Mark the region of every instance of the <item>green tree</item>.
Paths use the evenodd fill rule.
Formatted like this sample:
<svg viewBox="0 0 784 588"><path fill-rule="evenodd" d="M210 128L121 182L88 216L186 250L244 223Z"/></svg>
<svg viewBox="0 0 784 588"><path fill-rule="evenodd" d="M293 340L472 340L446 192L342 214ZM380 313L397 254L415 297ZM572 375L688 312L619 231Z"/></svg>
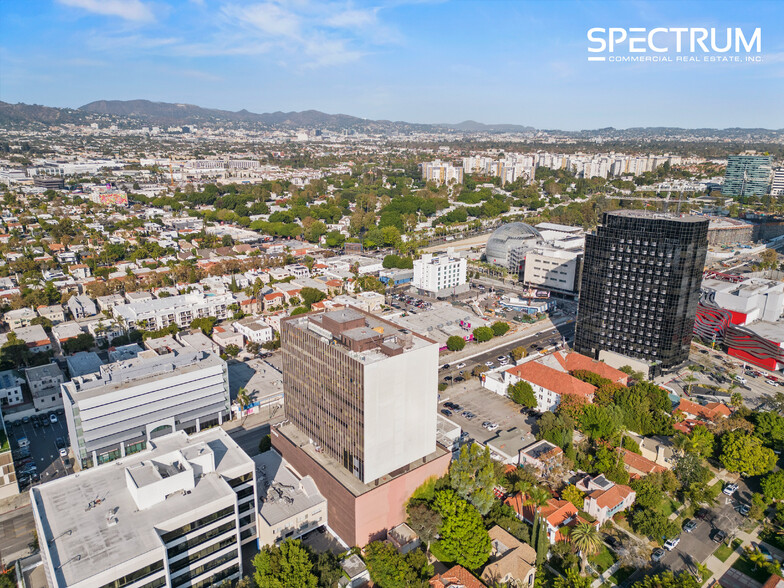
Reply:
<svg viewBox="0 0 784 588"><path fill-rule="evenodd" d="M761 481L761 486L764 496L770 501L775 501L784 500L784 470L780 470L769 474Z"/></svg>
<svg viewBox="0 0 784 588"><path fill-rule="evenodd" d="M514 348L511 352L512 357L516 362L523 358L527 356L527 348L523 346L519 346Z"/></svg>
<svg viewBox="0 0 784 588"><path fill-rule="evenodd" d="M310 312L308 308L304 306L299 306L295 308L290 312L290 316L294 316L307 313Z"/></svg>
<svg viewBox="0 0 784 588"><path fill-rule="evenodd" d="M572 568L568 568L565 573L565 577L557 577L552 584L553 588L590 588L594 579L592 578L580 576L579 572Z"/></svg>
<svg viewBox="0 0 784 588"><path fill-rule="evenodd" d="M489 341L493 338L494 334L492 329L489 327L477 327L473 332L474 339L477 343L481 343Z"/></svg>
<svg viewBox="0 0 784 588"><path fill-rule="evenodd" d="M217 317L201 317L193 320L190 324L190 329L201 329L204 334L210 336L212 333L214 326L217 321Z"/></svg>
<svg viewBox="0 0 784 588"><path fill-rule="evenodd" d="M537 555L537 565L541 565L545 562L550 546L550 540L547 531L547 525L542 517L537 513L534 524L536 530L535 535L534 547Z"/></svg>
<svg viewBox="0 0 784 588"><path fill-rule="evenodd" d="M725 433L721 439L721 452L719 459L726 469L731 472L739 472L746 476L762 475L772 470L775 465L776 459L775 453L770 449L762 446L762 440L744 431L737 430Z"/></svg>
<svg viewBox="0 0 784 588"><path fill-rule="evenodd" d="M258 448L259 453L263 453L271 449L272 446L271 441L271 437L268 433L268 435L263 436L260 440Z"/></svg>
<svg viewBox="0 0 784 588"><path fill-rule="evenodd" d="M448 337L446 344L447 348L451 351L459 351L465 348L465 341L462 337L455 335Z"/></svg>
<svg viewBox="0 0 784 588"><path fill-rule="evenodd" d="M285 540L279 545L267 545L253 558L254 574L254 580L259 588L317 588L318 579L312 572L313 566L308 553L299 540Z"/></svg>
<svg viewBox="0 0 784 588"><path fill-rule="evenodd" d="M239 354L240 350L240 349L237 345L233 344L228 344L224 350L226 354L227 355L231 357L235 357Z"/></svg>
<svg viewBox="0 0 784 588"><path fill-rule="evenodd" d="M313 563L313 573L318 577L318 588L333 588L337 586L340 579L343 575L343 571L340 565L340 558L330 551L316 553Z"/></svg>
<svg viewBox="0 0 784 588"><path fill-rule="evenodd" d="M300 295L305 306L310 309L314 303L322 301L326 298L326 294L320 290L315 288L309 287L305 287L300 290Z"/></svg>
<svg viewBox="0 0 784 588"><path fill-rule="evenodd" d="M535 408L538 404L532 388L531 384L523 380L509 386L507 390L508 396L517 404L531 408Z"/></svg>
<svg viewBox="0 0 784 588"><path fill-rule="evenodd" d="M488 559L491 548L491 542L482 520L481 516L474 506L462 499L452 490L443 490L436 493L434 504L437 511L441 514L443 521L439 534L440 536L439 545L446 556L452 561L470 570L475 570L481 567Z"/></svg>
<svg viewBox="0 0 784 588"><path fill-rule="evenodd" d="M569 484L563 489L561 493L561 498L570 502L579 509L583 510L584 500L584 493L582 492L573 485Z"/></svg>
<svg viewBox="0 0 784 588"><path fill-rule="evenodd" d="M442 518L440 514L434 510L426 503L419 501L409 502L407 509L408 518L407 522L425 544L426 550L429 550L429 546L437 537L439 529L442 523Z"/></svg>
<svg viewBox="0 0 784 588"><path fill-rule="evenodd" d="M377 541L369 544L364 550L365 560L373 582L381 588L407 588L411 586L423 586L424 580L432 575L432 567L428 565L426 558L421 557L422 552L418 550L412 551L405 555L401 555L390 543Z"/></svg>
<svg viewBox="0 0 784 588"><path fill-rule="evenodd" d="M494 336L501 336L505 334L509 331L510 327L509 327L508 323L501 321L497 321L492 323L491 327Z"/></svg>
<svg viewBox="0 0 784 588"><path fill-rule="evenodd" d="M472 443L462 447L457 458L452 461L449 470L449 484L461 498L467 500L483 515L489 512L495 500L494 489L497 482L495 461L491 458L489 448L485 447L483 451L478 444Z"/></svg>
<svg viewBox="0 0 784 588"><path fill-rule="evenodd" d="M345 241L344 235L339 231L335 230L330 232L326 234L325 244L331 248L337 248L342 247Z"/></svg>
<svg viewBox="0 0 784 588"><path fill-rule="evenodd" d="M602 540L595 526L589 523L578 523L569 533L569 540L581 554L581 569L583 574L585 574L586 565L588 557L597 555L602 545Z"/></svg>
<svg viewBox="0 0 784 588"><path fill-rule="evenodd" d="M699 588L702 583L687 572L682 572L676 575L669 570L659 574L647 576L643 579L634 583L632 588Z"/></svg>
<svg viewBox="0 0 784 588"><path fill-rule="evenodd" d="M89 333L82 333L77 336L69 339L62 343L62 350L67 353L76 353L80 351L89 351L95 344L95 339L93 335Z"/></svg>

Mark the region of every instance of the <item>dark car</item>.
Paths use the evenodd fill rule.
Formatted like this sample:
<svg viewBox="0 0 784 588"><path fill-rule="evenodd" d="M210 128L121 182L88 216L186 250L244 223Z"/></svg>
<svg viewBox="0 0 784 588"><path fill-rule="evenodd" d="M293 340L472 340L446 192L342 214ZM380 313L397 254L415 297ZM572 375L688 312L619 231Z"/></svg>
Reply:
<svg viewBox="0 0 784 588"><path fill-rule="evenodd" d="M456 376L453 381L457 383L457 382L461 382L465 380L465 378L461 376Z"/></svg>
<svg viewBox="0 0 784 588"><path fill-rule="evenodd" d="M717 543L723 543L727 536L726 532L722 530L717 530L714 534L712 538L713 541Z"/></svg>
<svg viewBox="0 0 784 588"><path fill-rule="evenodd" d="M616 537L612 536L607 536L604 540L605 543L613 549L618 549L621 545L621 543Z"/></svg>
<svg viewBox="0 0 784 588"><path fill-rule="evenodd" d="M707 520L709 515L710 510L702 508L696 512L694 516L696 518L700 520Z"/></svg>
<svg viewBox="0 0 784 588"><path fill-rule="evenodd" d="M446 416L452 416L453 414L451 410L447 409L442 409L440 412Z"/></svg>
<svg viewBox="0 0 784 588"><path fill-rule="evenodd" d="M683 530L688 533L692 532L697 526L697 521L693 519L686 522L683 527Z"/></svg>
<svg viewBox="0 0 784 588"><path fill-rule="evenodd" d="M56 447L59 449L64 448L66 444L65 443L64 439L62 437L58 437L56 440Z"/></svg>

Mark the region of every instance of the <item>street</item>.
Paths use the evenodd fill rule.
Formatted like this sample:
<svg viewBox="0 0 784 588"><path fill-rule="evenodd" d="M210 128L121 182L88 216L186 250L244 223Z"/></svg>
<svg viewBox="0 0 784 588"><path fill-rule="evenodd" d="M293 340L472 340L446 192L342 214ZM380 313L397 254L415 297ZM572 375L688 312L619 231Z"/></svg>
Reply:
<svg viewBox="0 0 784 588"><path fill-rule="evenodd" d="M0 515L0 558L3 564L8 564L20 557L24 557L32 552L31 547L35 525L30 504L26 506Z"/></svg>

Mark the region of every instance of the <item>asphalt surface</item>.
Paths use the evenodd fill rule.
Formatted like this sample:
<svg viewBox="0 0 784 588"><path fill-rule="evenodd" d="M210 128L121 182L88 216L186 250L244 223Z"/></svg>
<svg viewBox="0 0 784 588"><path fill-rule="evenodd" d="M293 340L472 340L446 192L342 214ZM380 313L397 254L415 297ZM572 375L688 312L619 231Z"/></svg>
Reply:
<svg viewBox="0 0 784 588"><path fill-rule="evenodd" d="M34 427L32 422L16 426L6 423L6 428L11 434L12 449L16 450L18 446L18 439L25 435L30 443L29 450L37 468L41 483L73 473L73 466L71 458L62 458L56 445L56 438L61 437L68 442L68 432L64 417L58 415L58 422L49 424L45 426Z"/></svg>
<svg viewBox="0 0 784 588"><path fill-rule="evenodd" d="M15 559L31 554L30 546L33 540L33 534L35 526L31 507L28 506L0 515L0 558L3 564L9 564Z"/></svg>

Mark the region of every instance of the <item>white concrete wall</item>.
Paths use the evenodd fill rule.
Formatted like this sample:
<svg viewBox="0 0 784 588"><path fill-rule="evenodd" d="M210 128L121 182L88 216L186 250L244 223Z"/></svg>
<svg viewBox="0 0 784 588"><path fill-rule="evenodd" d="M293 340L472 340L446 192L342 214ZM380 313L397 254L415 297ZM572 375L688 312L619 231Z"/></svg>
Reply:
<svg viewBox="0 0 784 588"><path fill-rule="evenodd" d="M438 345L434 343L420 349L407 351L400 355L383 359L367 366L365 370L364 438L364 482L370 482L398 468L402 467L435 451L437 422Z"/></svg>

